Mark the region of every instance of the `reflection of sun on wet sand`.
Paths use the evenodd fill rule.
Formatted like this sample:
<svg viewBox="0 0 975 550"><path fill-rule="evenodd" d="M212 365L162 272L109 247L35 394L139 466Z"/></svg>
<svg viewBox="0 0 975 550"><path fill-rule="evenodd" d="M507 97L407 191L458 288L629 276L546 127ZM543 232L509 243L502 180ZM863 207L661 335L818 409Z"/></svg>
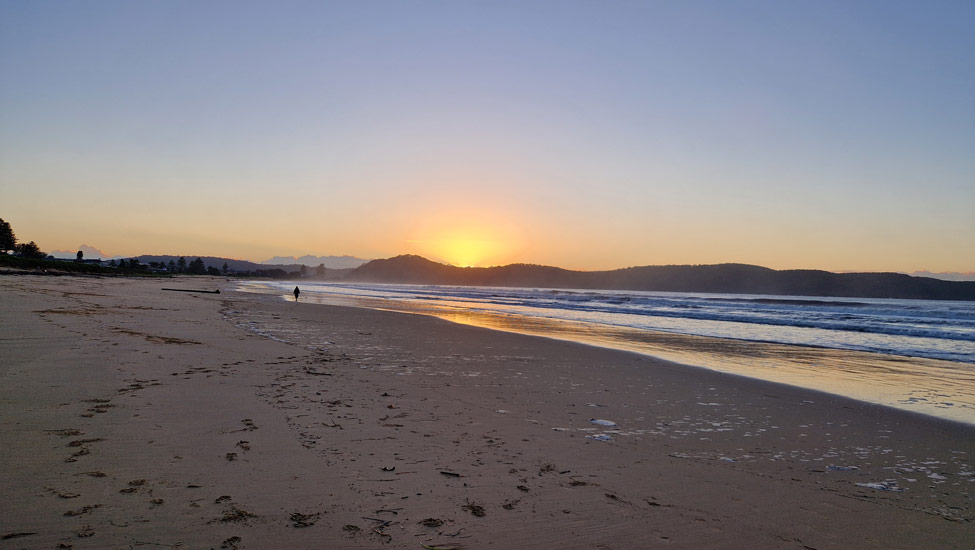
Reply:
<svg viewBox="0 0 975 550"><path fill-rule="evenodd" d="M269 297L223 291L219 296L161 291L153 280L5 277L0 278L0 431L0 478L6 494L0 505L0 535L17 547L120 547L150 545L210 548L253 548L498 547L628 548L666 546L680 548L966 548L974 535L975 429L813 392L676 365L632 354L454 324L432 318L366 310L280 302Z"/></svg>

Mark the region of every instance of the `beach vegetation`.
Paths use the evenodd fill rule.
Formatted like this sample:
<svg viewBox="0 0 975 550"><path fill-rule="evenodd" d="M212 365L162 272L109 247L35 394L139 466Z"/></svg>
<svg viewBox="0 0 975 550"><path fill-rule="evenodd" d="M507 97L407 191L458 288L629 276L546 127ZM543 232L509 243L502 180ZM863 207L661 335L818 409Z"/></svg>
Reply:
<svg viewBox="0 0 975 550"><path fill-rule="evenodd" d="M50 260L45 258L30 258L5 254L0 254L0 266L8 268L33 272L37 271L55 274L59 272L90 275L116 275L121 274L118 269L100 266L96 264L71 261Z"/></svg>
<svg viewBox="0 0 975 550"><path fill-rule="evenodd" d="M187 270L190 274L201 275L206 274L206 267L204 261L199 257L194 260L190 262Z"/></svg>
<svg viewBox="0 0 975 550"><path fill-rule="evenodd" d="M0 218L0 253L6 254L9 251L14 250L16 243L16 237L9 223Z"/></svg>
<svg viewBox="0 0 975 550"><path fill-rule="evenodd" d="M26 243L22 243L15 245L15 252L20 256L26 258L39 259L43 259L47 257L47 254L40 250L39 246L33 241Z"/></svg>

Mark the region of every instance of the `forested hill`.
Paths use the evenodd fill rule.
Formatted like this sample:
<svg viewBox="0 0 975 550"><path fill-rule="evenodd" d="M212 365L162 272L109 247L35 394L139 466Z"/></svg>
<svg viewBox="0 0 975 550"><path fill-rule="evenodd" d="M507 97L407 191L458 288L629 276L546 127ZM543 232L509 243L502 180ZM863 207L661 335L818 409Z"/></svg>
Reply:
<svg viewBox="0 0 975 550"><path fill-rule="evenodd" d="M975 282L950 281L892 273L838 273L816 270L777 270L751 265L735 264L633 267L609 271L575 271L547 266L520 264L486 268L463 268L437 263L415 255L405 255L388 259L374 260L354 269L345 277L345 281L391 283L530 287L724 293L949 300L975 300Z"/></svg>

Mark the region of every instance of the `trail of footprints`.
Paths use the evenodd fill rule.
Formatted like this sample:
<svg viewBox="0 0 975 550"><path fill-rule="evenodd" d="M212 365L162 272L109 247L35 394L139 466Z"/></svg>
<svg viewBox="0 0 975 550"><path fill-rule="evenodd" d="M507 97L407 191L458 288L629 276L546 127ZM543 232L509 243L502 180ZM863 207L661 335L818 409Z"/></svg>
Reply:
<svg viewBox="0 0 975 550"><path fill-rule="evenodd" d="M78 523L72 530L73 537L85 539L97 536L93 519L105 505L98 502L85 502L84 493L104 495L114 491L125 498L136 498L144 506L126 507L131 515L126 521L116 517L107 520L114 528L125 528L133 522L150 521L143 514L163 506L173 504L155 494L157 490L172 493L172 489L181 488L206 491L206 485L193 482L183 483L170 480L141 478L121 480L98 469L95 465L98 461L97 445L107 440L102 437L93 437L79 427L44 430L47 435L59 438L69 453L63 462L81 464L81 460L88 460L88 465L78 467L79 471L67 475L64 480L65 487L42 487L45 494L66 502L81 502L60 512L63 517L76 519ZM258 517L226 495L221 495L211 499L194 497L175 504L195 508L203 508L209 500L214 512L206 524L227 524L246 523ZM78 417L88 419L110 412L119 406L110 398L89 398L79 402L83 410ZM314 526L325 512L313 510L293 510L280 520L296 529ZM117 391L120 395L160 384L158 380L136 380ZM252 449L251 442L241 438L226 455L227 461L236 460L239 452L245 454ZM224 540L219 547L223 549L243 548L243 538L235 535ZM238 427L227 432L249 432L259 429L253 420L245 417ZM25 538L38 534L34 532L14 532L0 535L3 540ZM73 548L72 537L61 538L56 548ZM208 369L190 369L195 373L212 371Z"/></svg>

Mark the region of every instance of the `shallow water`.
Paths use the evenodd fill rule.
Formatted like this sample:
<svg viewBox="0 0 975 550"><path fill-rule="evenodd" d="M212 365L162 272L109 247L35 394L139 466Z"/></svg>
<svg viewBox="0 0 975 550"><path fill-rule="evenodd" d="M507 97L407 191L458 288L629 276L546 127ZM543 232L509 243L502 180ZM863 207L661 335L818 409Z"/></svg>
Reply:
<svg viewBox="0 0 975 550"><path fill-rule="evenodd" d="M641 353L673 361L818 390L967 423L975 424L975 363L975 340L975 305L953 302L827 299L789 297L571 291L394 285L344 285L301 282L301 301L431 315L459 323L578 342ZM295 283L251 282L240 284L240 290L278 295L289 300ZM828 317L847 317L856 308L863 331ZM683 308L691 317L677 317L674 312ZM791 326L768 321L793 319Z"/></svg>

